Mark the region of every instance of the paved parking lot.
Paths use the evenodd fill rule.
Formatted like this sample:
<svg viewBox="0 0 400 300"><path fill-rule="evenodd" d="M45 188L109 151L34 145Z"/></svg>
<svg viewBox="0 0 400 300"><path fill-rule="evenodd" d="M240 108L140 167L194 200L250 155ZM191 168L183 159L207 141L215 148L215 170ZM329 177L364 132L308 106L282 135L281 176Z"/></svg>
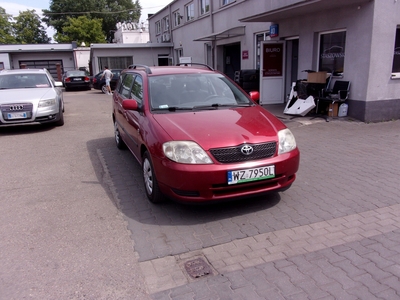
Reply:
<svg viewBox="0 0 400 300"><path fill-rule="evenodd" d="M399 177L400 121L367 124L348 119L335 119L329 122L307 117L293 119L281 113L283 108L278 106L268 107L293 130L301 152L301 164L297 179L291 189L284 192L242 201L214 205L190 206L170 202L160 205L149 204L144 193L139 165L128 151L120 151L114 145L110 112L111 97L92 90L88 92L65 93L66 104L65 125L61 128L9 130L0 130L2 169L0 189L2 212L0 218L0 299L162 299L400 299L400 199Z"/></svg>
<svg viewBox="0 0 400 300"><path fill-rule="evenodd" d="M113 194L126 220L150 294L156 299L368 299L376 298L389 299L400 298L400 229L400 213L398 177L400 166L398 157L400 121L375 124L366 124L351 120L334 119L330 122L308 118L292 118L280 116L294 132L301 151L301 167L295 184L286 192L233 203L207 206L186 206L173 203L154 205L147 202L142 186L139 166L128 152L120 152L118 160L110 161L114 149L103 149L101 155L103 164L110 177ZM185 264L189 262L197 263L200 258L211 271L201 272L198 278L192 278Z"/></svg>

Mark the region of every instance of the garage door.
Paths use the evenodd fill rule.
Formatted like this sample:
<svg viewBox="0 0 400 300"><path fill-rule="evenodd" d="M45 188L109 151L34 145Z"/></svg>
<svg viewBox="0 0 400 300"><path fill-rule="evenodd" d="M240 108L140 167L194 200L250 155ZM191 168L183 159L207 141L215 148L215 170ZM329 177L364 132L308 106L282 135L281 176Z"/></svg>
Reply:
<svg viewBox="0 0 400 300"><path fill-rule="evenodd" d="M19 65L24 64L25 64L27 68L36 69L41 69L46 68L51 74L55 80L59 80L57 78L57 73L56 64L60 64L62 72L63 72L63 67L62 60L34 60L30 61L19 61Z"/></svg>

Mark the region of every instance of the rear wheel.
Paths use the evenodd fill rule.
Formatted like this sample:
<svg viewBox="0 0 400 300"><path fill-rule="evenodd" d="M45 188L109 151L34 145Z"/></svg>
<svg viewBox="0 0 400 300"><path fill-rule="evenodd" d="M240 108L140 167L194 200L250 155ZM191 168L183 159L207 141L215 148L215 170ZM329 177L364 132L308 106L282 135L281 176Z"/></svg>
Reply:
<svg viewBox="0 0 400 300"><path fill-rule="evenodd" d="M108 94L108 90L106 85L104 83L101 87L101 89L104 94Z"/></svg>
<svg viewBox="0 0 400 300"><path fill-rule="evenodd" d="M116 145L118 149L122 149L121 150L126 148L126 146L120 134L120 132L116 120L114 123L114 133Z"/></svg>
<svg viewBox="0 0 400 300"><path fill-rule="evenodd" d="M150 202L155 203L160 203L165 201L165 199L160 190L158 184L154 170L149 153L145 152L143 156L142 170L143 172L143 179L145 187L146 194Z"/></svg>

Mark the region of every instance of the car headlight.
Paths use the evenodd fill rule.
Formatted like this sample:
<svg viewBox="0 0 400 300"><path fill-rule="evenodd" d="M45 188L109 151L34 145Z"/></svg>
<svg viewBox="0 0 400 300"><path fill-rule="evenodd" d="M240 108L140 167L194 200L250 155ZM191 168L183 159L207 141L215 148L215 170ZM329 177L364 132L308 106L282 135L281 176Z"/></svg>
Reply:
<svg viewBox="0 0 400 300"><path fill-rule="evenodd" d="M47 99L45 100L40 100L39 103L39 107L43 107L52 106L56 104L56 100L54 99Z"/></svg>
<svg viewBox="0 0 400 300"><path fill-rule="evenodd" d="M296 142L294 136L290 130L286 128L287 129L281 130L278 133L279 143L278 154L281 154L289 152L295 149L296 147Z"/></svg>
<svg viewBox="0 0 400 300"><path fill-rule="evenodd" d="M163 144L163 151L166 156L173 161L180 163L191 164L212 164L212 161L205 151L200 147L197 143L189 141L170 141L172 142L167 142Z"/></svg>

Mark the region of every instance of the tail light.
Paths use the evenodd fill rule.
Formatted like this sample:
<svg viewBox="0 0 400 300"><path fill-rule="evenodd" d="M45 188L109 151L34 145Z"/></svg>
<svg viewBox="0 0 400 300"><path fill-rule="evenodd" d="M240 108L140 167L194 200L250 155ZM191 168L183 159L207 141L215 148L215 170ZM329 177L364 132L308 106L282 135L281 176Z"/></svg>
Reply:
<svg viewBox="0 0 400 300"><path fill-rule="evenodd" d="M65 80L65 82L71 82L71 80L68 76Z"/></svg>
<svg viewBox="0 0 400 300"><path fill-rule="evenodd" d="M84 81L86 82L90 82L90 78L86 76L85 78L84 76Z"/></svg>

